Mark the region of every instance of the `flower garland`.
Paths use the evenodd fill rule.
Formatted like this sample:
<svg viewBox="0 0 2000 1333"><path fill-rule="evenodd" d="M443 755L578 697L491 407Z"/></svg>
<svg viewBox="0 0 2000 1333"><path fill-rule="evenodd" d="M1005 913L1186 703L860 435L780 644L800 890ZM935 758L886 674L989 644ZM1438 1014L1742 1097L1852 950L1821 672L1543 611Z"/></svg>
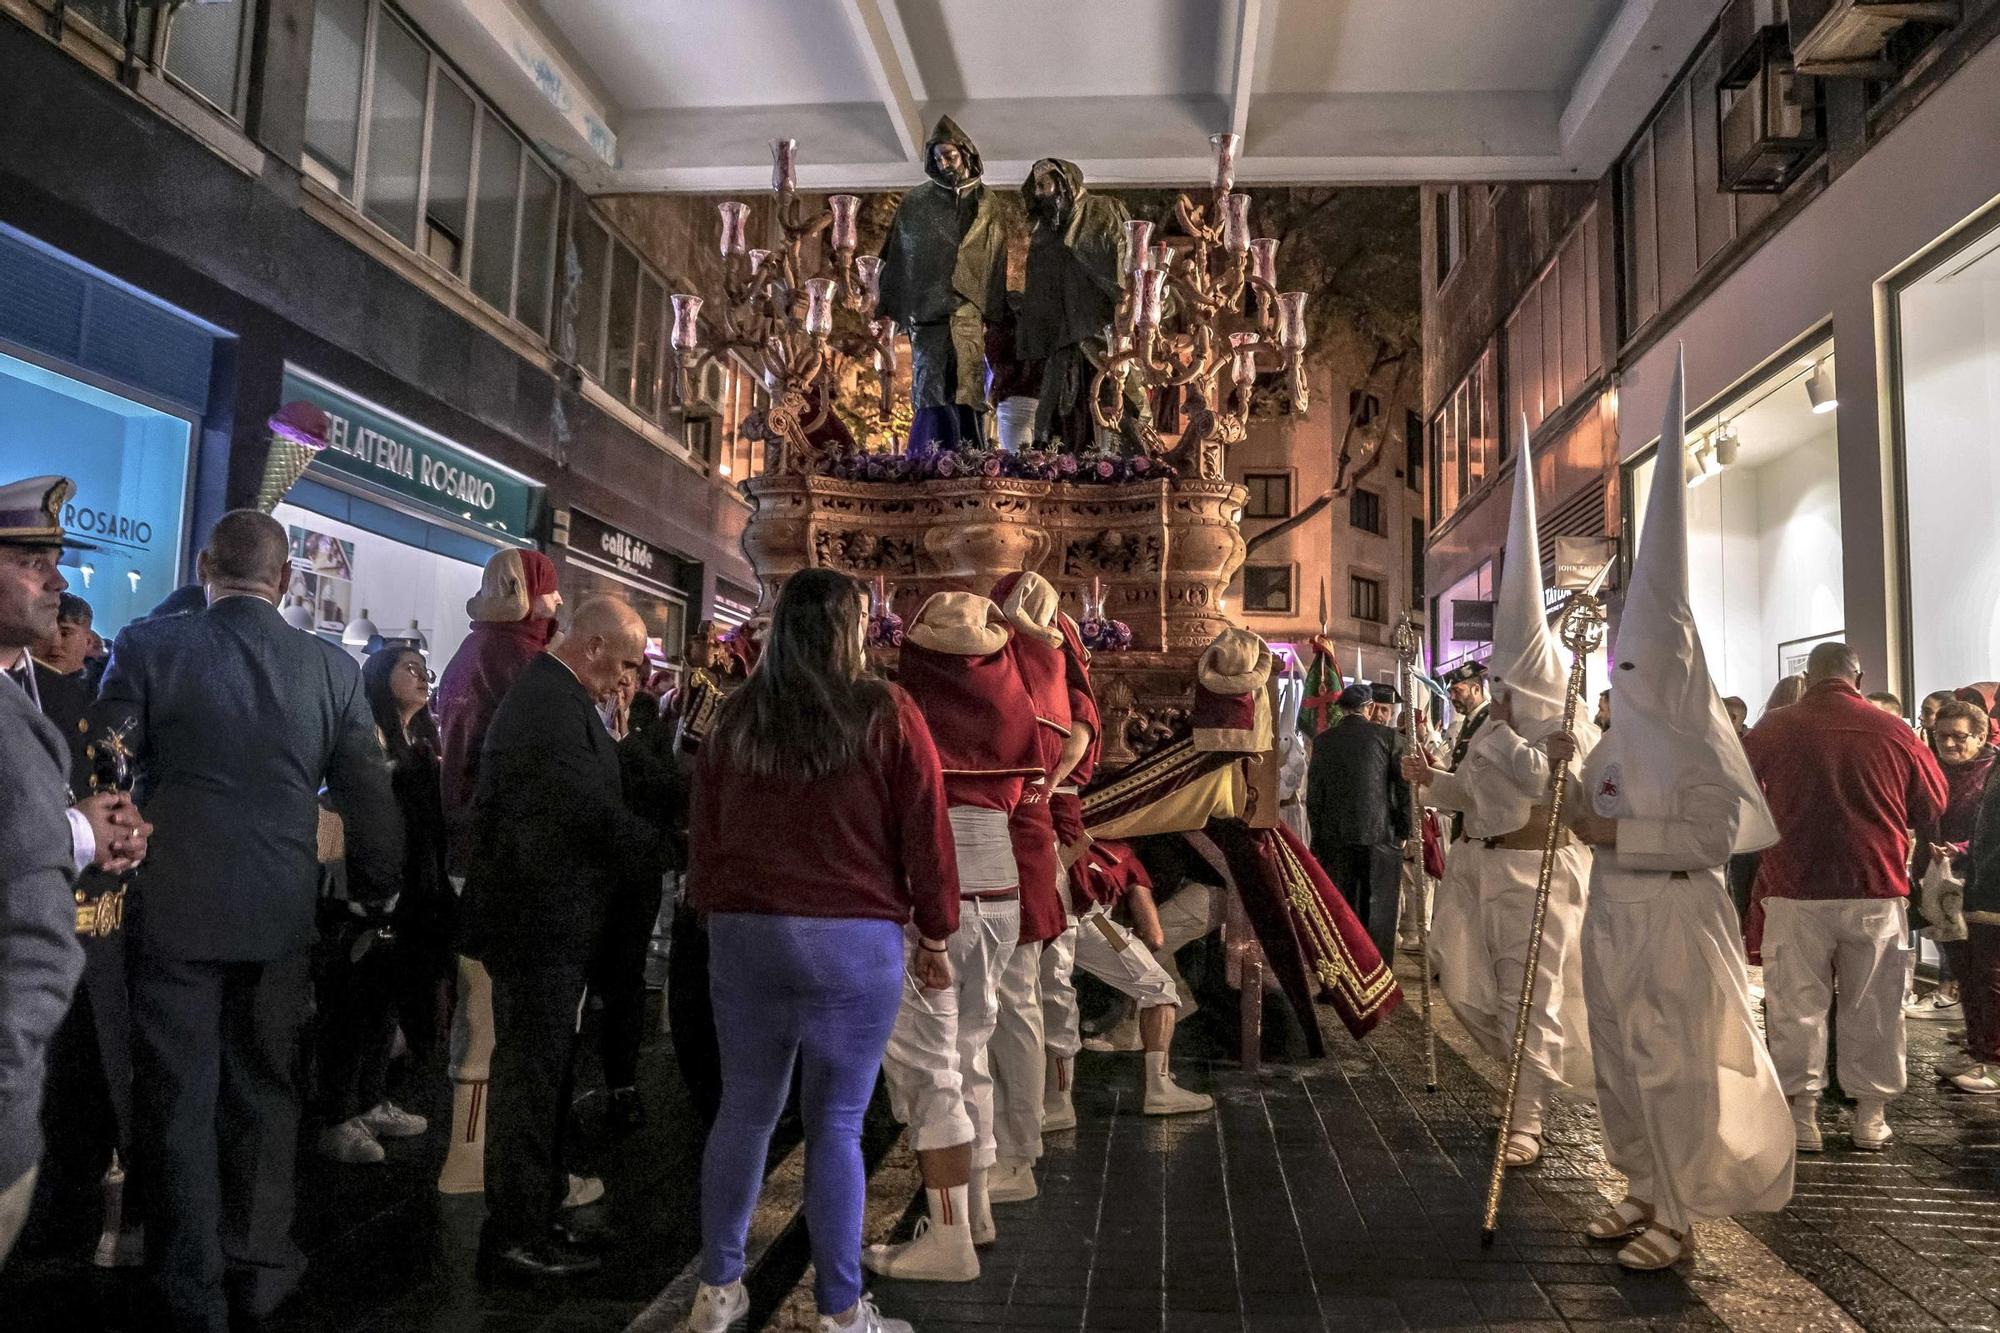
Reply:
<svg viewBox="0 0 2000 1333"><path fill-rule="evenodd" d="M1078 626L1079 635L1086 649L1092 652L1113 652L1130 650L1133 645L1133 632L1125 622L1112 618L1091 616L1081 621Z"/></svg>

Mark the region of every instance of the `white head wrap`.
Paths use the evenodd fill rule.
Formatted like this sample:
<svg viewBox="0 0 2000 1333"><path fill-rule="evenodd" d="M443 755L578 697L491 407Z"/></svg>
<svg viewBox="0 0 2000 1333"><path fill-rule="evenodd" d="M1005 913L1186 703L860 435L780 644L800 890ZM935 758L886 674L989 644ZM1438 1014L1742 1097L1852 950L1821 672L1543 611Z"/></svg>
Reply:
<svg viewBox="0 0 2000 1333"><path fill-rule="evenodd" d="M1759 785L1713 683L1689 605L1684 424L1684 354L1677 362L1656 457L1646 513L1616 640L1617 665L1612 677L1613 709L1629 807L1639 817L1659 818L1671 809L1674 792L1693 785L1722 785L1735 791L1742 805L1734 850L1740 854L1776 844L1779 836Z"/></svg>

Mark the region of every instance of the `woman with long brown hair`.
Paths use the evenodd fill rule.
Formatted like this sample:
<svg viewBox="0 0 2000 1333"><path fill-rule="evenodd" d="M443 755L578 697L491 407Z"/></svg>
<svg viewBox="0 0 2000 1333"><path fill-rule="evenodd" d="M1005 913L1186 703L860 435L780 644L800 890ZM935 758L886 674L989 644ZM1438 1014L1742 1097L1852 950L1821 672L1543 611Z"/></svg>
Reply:
<svg viewBox="0 0 2000 1333"><path fill-rule="evenodd" d="M810 1154L804 1190L822 1331L912 1333L908 1323L884 1319L861 1290L860 1240L865 1188L859 1133L906 980L933 991L952 985L945 943L957 927L959 888L939 757L921 713L901 690L869 675L865 650L865 600L859 583L831 570L794 573L783 589L756 669L725 702L700 752L690 833L689 899L708 919L711 994L722 1060L722 1105L707 1144L702 1177L702 1281L688 1327L696 1333L723 1333L749 1309L742 1278L746 1232L761 1185L770 1134L786 1100L795 1061L802 1061L801 1104Z"/></svg>

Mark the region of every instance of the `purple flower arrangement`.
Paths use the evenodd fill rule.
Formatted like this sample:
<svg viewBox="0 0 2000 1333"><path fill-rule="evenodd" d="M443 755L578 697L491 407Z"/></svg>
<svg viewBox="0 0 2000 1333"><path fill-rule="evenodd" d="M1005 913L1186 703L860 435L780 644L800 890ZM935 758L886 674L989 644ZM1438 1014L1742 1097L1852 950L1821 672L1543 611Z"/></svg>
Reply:
<svg viewBox="0 0 2000 1333"><path fill-rule="evenodd" d="M903 618L894 611L884 607L870 614L867 630L867 643L869 647L878 648L898 647L903 644L905 636L905 624Z"/></svg>
<svg viewBox="0 0 2000 1333"><path fill-rule="evenodd" d="M1012 452L981 448L964 448L955 450L938 450L915 456L890 453L856 452L843 455L829 463L826 474L840 480L878 482L989 477L1003 477L1037 481L1106 484L1172 478L1177 474L1171 466L1147 454L1125 456L1104 450L1081 455L1035 448Z"/></svg>
<svg viewBox="0 0 2000 1333"><path fill-rule="evenodd" d="M1113 652L1130 650L1133 645L1133 635L1129 625L1118 619L1092 616L1086 618L1078 624L1079 634L1085 647L1092 652Z"/></svg>

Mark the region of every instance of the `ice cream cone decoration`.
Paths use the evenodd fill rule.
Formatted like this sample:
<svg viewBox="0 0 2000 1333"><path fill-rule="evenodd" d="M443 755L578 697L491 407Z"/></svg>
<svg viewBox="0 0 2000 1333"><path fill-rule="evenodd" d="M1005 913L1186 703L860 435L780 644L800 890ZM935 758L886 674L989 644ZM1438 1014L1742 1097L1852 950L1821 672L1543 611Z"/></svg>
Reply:
<svg viewBox="0 0 2000 1333"><path fill-rule="evenodd" d="M278 413L268 419L270 442L256 503L257 509L270 513L303 474L314 458L327 447L328 418L324 411L310 403L296 401L283 405Z"/></svg>

